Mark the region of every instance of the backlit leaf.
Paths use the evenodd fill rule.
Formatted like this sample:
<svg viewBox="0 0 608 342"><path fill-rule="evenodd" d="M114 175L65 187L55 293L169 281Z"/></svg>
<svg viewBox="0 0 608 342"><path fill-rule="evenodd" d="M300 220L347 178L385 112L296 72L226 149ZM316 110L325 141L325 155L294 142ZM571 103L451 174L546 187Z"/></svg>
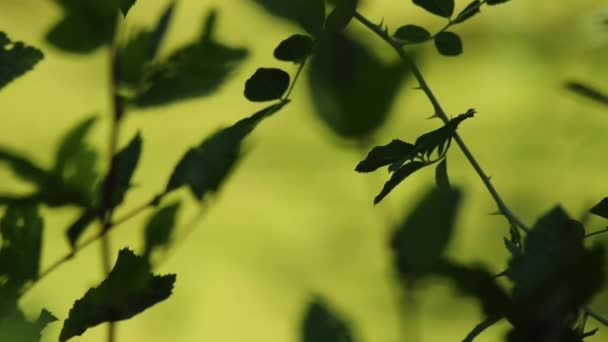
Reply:
<svg viewBox="0 0 608 342"><path fill-rule="evenodd" d="M481 1L479 0L474 0L461 11L458 15L453 21L455 23L461 23L466 21L474 16L479 13L480 13Z"/></svg>
<svg viewBox="0 0 608 342"><path fill-rule="evenodd" d="M428 164L421 162L413 161L404 165L394 172L389 180L386 182L381 191L374 199L374 204L376 204L383 200L393 189L408 177Z"/></svg>
<svg viewBox="0 0 608 342"><path fill-rule="evenodd" d="M305 313L301 326L301 333L300 342L354 342L355 340L348 323L341 317L337 313L333 312L323 300L319 298L315 298L309 305Z"/></svg>
<svg viewBox="0 0 608 342"><path fill-rule="evenodd" d="M50 323L57 321L57 318L48 311L43 309L35 321L29 321L21 311L17 308L13 308L0 314L0 341L21 342L39 342L41 339L41 332Z"/></svg>
<svg viewBox="0 0 608 342"><path fill-rule="evenodd" d="M338 33L344 30L348 25L356 12L356 9L358 4L358 0L339 0L335 2L335 8L331 11L326 20L325 26L325 30L330 33Z"/></svg>
<svg viewBox="0 0 608 342"><path fill-rule="evenodd" d="M463 50L463 46L460 37L456 34L452 32L448 31L444 31L435 36L435 45L437 49L442 55L447 56L456 56L462 54Z"/></svg>
<svg viewBox="0 0 608 342"><path fill-rule="evenodd" d="M114 157L112 164L113 166L104 182L104 192L107 188L112 189L111 193L108 193L107 203L104 203L105 207L105 210L114 208L121 204L127 192L131 185L130 183L140 158L142 147L142 139L140 133L137 133L127 146L118 152Z"/></svg>
<svg viewBox="0 0 608 342"><path fill-rule="evenodd" d="M495 5L504 3L510 0L488 0L485 2L489 5Z"/></svg>
<svg viewBox="0 0 608 342"><path fill-rule="evenodd" d="M359 172L371 172L383 166L389 165L402 159L410 156L410 154L414 149L414 145L402 141L394 138L388 145L374 147L369 153L365 160L361 161L356 167L355 170Z"/></svg>
<svg viewBox="0 0 608 342"><path fill-rule="evenodd" d="M590 209L591 213L602 217L608 219L608 197L607 197Z"/></svg>
<svg viewBox="0 0 608 342"><path fill-rule="evenodd" d="M118 0L121 11L125 17L126 17L129 11L134 4L135 4L136 0Z"/></svg>
<svg viewBox="0 0 608 342"><path fill-rule="evenodd" d="M245 97L251 101L260 102L280 99L288 88L290 83L290 75L281 69L271 68L260 68L246 81L244 93Z"/></svg>
<svg viewBox="0 0 608 342"><path fill-rule="evenodd" d="M295 34L286 39L280 43L274 51L274 55L278 60L287 61L298 63L302 61L309 56L312 51L313 45L313 41L309 36L303 35Z"/></svg>
<svg viewBox="0 0 608 342"><path fill-rule="evenodd" d="M420 43L428 40L431 38L431 34L427 30L422 27L415 25L406 25L400 27L395 31L394 36L396 39L404 41L408 43Z"/></svg>
<svg viewBox="0 0 608 342"><path fill-rule="evenodd" d="M281 17L291 21L299 25L310 34L314 36L318 36L322 32L325 19L325 5L324 0L291 0L287 1L283 0L252 0L256 3L260 5L273 15Z"/></svg>
<svg viewBox="0 0 608 342"><path fill-rule="evenodd" d="M437 165L436 170L435 177L437 186L444 189L447 189L452 188L451 187L448 175L447 166L447 158L445 158Z"/></svg>
<svg viewBox="0 0 608 342"><path fill-rule="evenodd" d="M1 89L17 78L20 77L32 69L44 57L41 51L33 47L26 45L22 42L12 42L5 33L0 31L0 89Z"/></svg>
<svg viewBox="0 0 608 342"><path fill-rule="evenodd" d="M170 242L172 233L175 227L176 219L177 214L180 208L180 202L176 202L158 209L150 218L145 227L145 236L144 257L150 260L150 256L154 249L168 245Z"/></svg>
<svg viewBox="0 0 608 342"><path fill-rule="evenodd" d="M455 4L454 0L413 0L413 3L423 8L429 12L436 15L443 17L448 18L452 16L454 10Z"/></svg>

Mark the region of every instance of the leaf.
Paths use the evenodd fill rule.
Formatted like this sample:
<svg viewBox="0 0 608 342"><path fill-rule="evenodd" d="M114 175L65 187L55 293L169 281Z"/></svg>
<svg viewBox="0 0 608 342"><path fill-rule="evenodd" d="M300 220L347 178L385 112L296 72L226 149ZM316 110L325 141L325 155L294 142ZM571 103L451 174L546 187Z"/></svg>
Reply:
<svg viewBox="0 0 608 342"><path fill-rule="evenodd" d="M39 342L41 339L41 331L50 323L57 321L57 318L44 308L36 321L29 321L21 311L17 308L14 308L0 316L0 341L21 342Z"/></svg>
<svg viewBox="0 0 608 342"><path fill-rule="evenodd" d="M488 0L485 2L489 5L496 5L504 3L510 0Z"/></svg>
<svg viewBox="0 0 608 342"><path fill-rule="evenodd" d="M105 202L102 211L115 208L122 203L127 192L131 185L131 179L134 173L140 158L142 147L142 141L141 134L137 133L127 146L118 152L113 158L112 166L113 166L104 182L104 192L107 188L112 190Z"/></svg>
<svg viewBox="0 0 608 342"><path fill-rule="evenodd" d="M274 51L274 57L279 60L283 61L287 61L296 63L300 63L311 54L313 46L313 41L309 36L303 35L295 34L286 39L280 43Z"/></svg>
<svg viewBox="0 0 608 342"><path fill-rule="evenodd" d="M164 38L173 15L175 6L175 0L168 5L152 31L146 30L142 30L132 36L124 45L119 47L117 54L118 76L118 81L130 87L137 88L141 85L152 62L156 57L160 46Z"/></svg>
<svg viewBox="0 0 608 342"><path fill-rule="evenodd" d="M597 102L608 106L608 94L602 92L592 87L582 83L574 81L566 82L567 89L580 95Z"/></svg>
<svg viewBox="0 0 608 342"><path fill-rule="evenodd" d="M480 13L480 8L482 4L480 0L474 0L462 10L452 22L455 23L463 23L477 14Z"/></svg>
<svg viewBox="0 0 608 342"><path fill-rule="evenodd" d="M45 182L47 175L44 169L28 159L19 154L0 147L0 162L4 162L11 168L15 175L22 179L33 183L39 185Z"/></svg>
<svg viewBox="0 0 608 342"><path fill-rule="evenodd" d="M300 342L351 342L355 341L353 334L350 329L348 323L329 308L325 302L319 298L315 298L309 305L306 311L301 327L301 333Z"/></svg>
<svg viewBox="0 0 608 342"><path fill-rule="evenodd" d="M156 247L163 247L169 244L171 239L171 236L175 226L177 214L180 208L180 202L176 202L159 209L151 216L146 225L145 230L145 236L144 257L150 262L150 256Z"/></svg>
<svg viewBox="0 0 608 342"><path fill-rule="evenodd" d="M604 218L608 219L608 197L607 197L590 209L590 213L597 215Z"/></svg>
<svg viewBox="0 0 608 342"><path fill-rule="evenodd" d="M465 120L473 117L476 113L473 109L469 109L466 113L461 114L443 126L430 132L424 134L417 138L416 143L415 141L414 156L418 155L421 157L429 157L436 151L440 157L443 157L447 151L449 147L451 139L454 135L459 125Z"/></svg>
<svg viewBox="0 0 608 342"><path fill-rule="evenodd" d="M385 64L362 45L348 38L343 34L331 34L327 33L318 44L308 70L309 74L308 78L312 99L319 117L332 131L343 138L362 141L368 138L386 121L395 98L399 92L400 87L409 75L406 65L400 62L389 65Z"/></svg>
<svg viewBox="0 0 608 342"><path fill-rule="evenodd" d="M394 34L394 36L396 39L404 41L408 43L419 43L424 42L431 39L431 34L427 30L422 27L414 25L406 25L398 28Z"/></svg>
<svg viewBox="0 0 608 342"><path fill-rule="evenodd" d="M247 56L247 50L240 48L234 48L226 46L216 41L213 37L217 15L216 11L211 10L207 16L203 31L198 41L183 47L172 53L166 60L150 65L143 82L144 86L138 93L134 103L141 107L145 107L169 104L178 101L207 96L218 90L221 85L225 80Z"/></svg>
<svg viewBox="0 0 608 342"><path fill-rule="evenodd" d="M12 42L5 33L0 30L0 65L2 66L0 69L0 89L1 89L11 82L20 77L32 69L36 64L42 60L44 56L41 51L22 42Z"/></svg>
<svg viewBox="0 0 608 342"><path fill-rule="evenodd" d="M446 190L451 188L451 186L449 180L447 169L447 158L445 158L437 165L436 169L435 180L436 178L436 183L439 188L446 189Z"/></svg>
<svg viewBox="0 0 608 342"><path fill-rule="evenodd" d="M460 205L461 195L460 190L448 190L433 188L425 193L414 209L399 225L391 238L391 246L394 256L394 262L399 274L406 277L423 275L433 270L444 252L451 238L456 221L456 216Z"/></svg>
<svg viewBox="0 0 608 342"><path fill-rule="evenodd" d="M447 56L456 56L462 54L463 50L462 42L460 38L457 34L448 31L444 31L435 36L435 45L437 49L442 55Z"/></svg>
<svg viewBox="0 0 608 342"><path fill-rule="evenodd" d="M415 146L397 139L393 139L389 144L375 147L371 150L365 160L361 161L354 169L358 172L372 172L383 166L391 164L404 158L409 156Z"/></svg>
<svg viewBox="0 0 608 342"><path fill-rule="evenodd" d="M325 30L330 33L338 33L344 30L348 25L352 19L356 12L356 9L358 5L358 0L339 0L335 1L335 7L330 13L327 18L325 25Z"/></svg>
<svg viewBox="0 0 608 342"><path fill-rule="evenodd" d="M121 11L125 17L126 17L131 7L135 4L136 0L118 0Z"/></svg>
<svg viewBox="0 0 608 342"><path fill-rule="evenodd" d="M385 184L383 188L380 193L376 196L374 200L374 204L377 204L381 201L398 185L408 177L428 164L421 162L413 161L406 164L393 173L391 177Z"/></svg>
<svg viewBox="0 0 608 342"><path fill-rule="evenodd" d="M151 274L150 266L145 258L136 255L128 249L122 249L119 253L116 263L106 279L99 286L89 289L81 299L76 300L65 321L59 337L60 342L66 341L75 336L80 336L88 329L102 323L119 321L128 319L142 312L167 298L171 295L176 277L174 274L160 276Z"/></svg>
<svg viewBox="0 0 608 342"><path fill-rule="evenodd" d="M220 130L203 141L199 146L192 148L184 155L175 168L166 187L166 192L170 192L183 186L187 185L198 200L202 200L206 194L218 191L220 186L234 168L240 156L242 141L262 120L280 110L287 102L280 103L269 106L227 128Z"/></svg>
<svg viewBox="0 0 608 342"><path fill-rule="evenodd" d="M244 95L249 101L260 102L280 99L288 88L290 83L290 76L285 71L274 68L260 68L246 81Z"/></svg>
<svg viewBox="0 0 608 342"><path fill-rule="evenodd" d="M317 36L322 32L325 19L325 7L324 0L292 0L288 1L280 0L252 0L256 3L261 6L273 15L278 16L291 21L297 24L313 36Z"/></svg>
<svg viewBox="0 0 608 342"><path fill-rule="evenodd" d="M442 17L449 18L452 16L454 10L455 4L454 0L413 0L414 4L423 8L431 13Z"/></svg>
<svg viewBox="0 0 608 342"><path fill-rule="evenodd" d="M95 210L89 209L85 209L82 213L68 228L66 231L66 236L71 247L74 248L76 247L78 240L86 230L95 220L98 216L98 214Z"/></svg>
<svg viewBox="0 0 608 342"><path fill-rule="evenodd" d="M0 283L0 288L10 289L12 291L21 289L28 281L35 280L39 275L42 240L43 220L35 206L22 206L8 206L0 222L0 232L2 236L2 242L0 250Z"/></svg>

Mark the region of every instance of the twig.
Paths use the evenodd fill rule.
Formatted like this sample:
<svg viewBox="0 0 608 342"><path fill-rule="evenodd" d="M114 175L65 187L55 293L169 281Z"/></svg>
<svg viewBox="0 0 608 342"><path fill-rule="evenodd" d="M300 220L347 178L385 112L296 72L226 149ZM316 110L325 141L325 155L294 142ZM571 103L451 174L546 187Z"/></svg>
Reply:
<svg viewBox="0 0 608 342"><path fill-rule="evenodd" d="M489 317L484 320L475 326L471 332L461 341L463 342L473 342L476 337L478 336L487 329L502 319L502 317L499 317L495 316L493 317Z"/></svg>
<svg viewBox="0 0 608 342"><path fill-rule="evenodd" d="M433 107L437 116L446 124L451 120L441 106L422 74L418 67L406 52L402 48L399 42L394 39L377 25L371 22L357 11L353 17L372 31L391 46L399 55L403 61L407 64L417 80L421 89L426 95ZM455 131L454 136L455 140L467 159L481 179L487 189L497 205L499 210L507 219L511 223L515 225L527 233L530 229L511 211L493 185L487 175L469 149L459 134Z"/></svg>

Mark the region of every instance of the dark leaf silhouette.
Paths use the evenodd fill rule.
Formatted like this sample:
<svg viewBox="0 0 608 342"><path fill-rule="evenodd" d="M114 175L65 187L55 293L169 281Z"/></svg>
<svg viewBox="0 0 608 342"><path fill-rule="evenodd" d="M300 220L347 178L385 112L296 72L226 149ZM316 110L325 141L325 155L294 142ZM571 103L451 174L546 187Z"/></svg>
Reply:
<svg viewBox="0 0 608 342"><path fill-rule="evenodd" d="M134 4L135 4L136 0L118 0L120 9L124 16L126 17L129 11Z"/></svg>
<svg viewBox="0 0 608 342"><path fill-rule="evenodd" d="M394 36L396 39L401 40L408 43L420 43L428 40L431 38L431 34L427 30L422 27L415 25L406 25L400 27L395 31Z"/></svg>
<svg viewBox="0 0 608 342"><path fill-rule="evenodd" d="M280 110L287 102L281 102L265 108L247 118L241 120L229 127L221 130L207 138L198 146L187 151L175 168L165 190L169 192L187 185L197 199L202 200L207 193L217 192L220 186L236 165L241 153L241 145L243 140L257 125L260 121Z"/></svg>
<svg viewBox="0 0 608 342"><path fill-rule="evenodd" d="M374 204L377 204L381 201L398 185L408 177L414 173L427 165L425 162L412 161L402 166L392 174L391 178L386 182L381 191L374 199Z"/></svg>
<svg viewBox="0 0 608 342"><path fill-rule="evenodd" d="M106 279L99 286L89 289L81 299L76 300L70 311L61 331L59 340L62 342L83 334L88 329L104 322L114 322L128 319L144 311L154 305L168 298L171 294L176 277L172 275L157 276L151 273L150 266L145 258L136 255L128 249L122 249L119 253L116 263Z"/></svg>
<svg viewBox="0 0 608 342"><path fill-rule="evenodd" d="M480 13L481 1L479 0L474 0L461 11L458 15L453 21L455 23L460 23L464 22L468 20L477 14Z"/></svg>
<svg viewBox="0 0 608 342"><path fill-rule="evenodd" d="M143 85L135 101L137 105L143 107L167 104L174 102L198 97L207 96L216 91L225 80L247 56L247 50L240 48L231 48L216 41L213 37L217 15L216 11L211 11L206 18L203 31L198 41L179 49L170 55L166 60L150 65L149 70L144 78Z"/></svg>
<svg viewBox="0 0 608 342"><path fill-rule="evenodd" d="M374 147L369 153L365 160L361 161L357 166L355 170L359 172L371 172L383 166L389 165L409 156L414 150L414 145L402 141L394 138L388 145Z"/></svg>
<svg viewBox="0 0 608 342"><path fill-rule="evenodd" d="M1 89L14 80L32 69L44 57L41 51L33 47L26 45L22 42L12 42L5 33L0 30L0 89Z"/></svg>
<svg viewBox="0 0 608 342"><path fill-rule="evenodd" d="M313 45L313 41L309 36L303 35L295 34L286 39L280 43L274 51L274 57L279 60L292 62L299 63L309 56L312 51Z"/></svg>
<svg viewBox="0 0 608 342"><path fill-rule="evenodd" d="M327 304L320 298L315 298L309 305L305 313L301 328L301 342L351 342L355 341L353 334L350 329L348 323L329 308Z"/></svg>
<svg viewBox="0 0 608 342"><path fill-rule="evenodd" d="M462 54L463 50L463 46L460 37L456 34L452 32L448 31L444 31L435 36L435 45L437 49L442 55L447 56L456 56Z"/></svg>
<svg viewBox="0 0 608 342"><path fill-rule="evenodd" d="M382 62L362 45L348 38L342 34L328 34L320 41L314 54L309 69L309 78L313 102L321 119L333 132L347 139L363 140L367 138L381 126L387 118L392 104L400 87L409 74L406 66L402 63L387 65Z"/></svg>
<svg viewBox="0 0 608 342"><path fill-rule="evenodd" d="M477 113L471 109L466 112L466 113L458 115L443 126L433 131L424 134L417 138L414 151L418 156L429 158L436 151L440 158L445 155L450 145L451 139L454 135L459 125L465 120L473 117Z"/></svg>
<svg viewBox="0 0 608 342"><path fill-rule="evenodd" d="M504 3L510 1L508 0L488 0L485 2L489 5L495 5Z"/></svg>
<svg viewBox="0 0 608 342"><path fill-rule="evenodd" d="M429 12L436 15L443 17L448 18L452 16L454 10L455 4L454 0L413 0L413 3L423 8Z"/></svg>
<svg viewBox="0 0 608 342"><path fill-rule="evenodd" d="M444 189L448 189L451 187L448 175L447 166L447 158L445 158L437 165L436 170L436 172L435 177L437 186Z"/></svg>
<svg viewBox="0 0 608 342"><path fill-rule="evenodd" d="M291 21L297 24L313 36L317 36L322 32L325 19L325 5L324 0L292 0L288 1L280 0L252 0L256 3L260 5L273 15L281 17Z"/></svg>
<svg viewBox="0 0 608 342"><path fill-rule="evenodd" d="M246 82L244 92L245 97L251 101L260 102L280 99L289 87L290 81L290 75L281 69L271 68L259 68Z"/></svg>
<svg viewBox="0 0 608 342"><path fill-rule="evenodd" d="M566 84L567 89L580 95L597 102L608 106L608 94L605 93L595 88L585 84L575 81L571 81Z"/></svg>
<svg viewBox="0 0 608 342"><path fill-rule="evenodd" d="M127 146L121 150L114 156L112 164L113 166L103 184L104 187L112 190L107 201L103 210L113 209L122 203L127 192L131 185L130 183L140 158L142 147L142 140L141 136L138 132Z"/></svg>
<svg viewBox="0 0 608 342"><path fill-rule="evenodd" d="M47 175L45 170L33 162L23 156L23 154L11 151L0 147L0 163L7 163L15 175L24 180L29 181L35 184L40 185L45 182Z"/></svg>
<svg viewBox="0 0 608 342"><path fill-rule="evenodd" d="M0 315L0 341L23 342L39 342L41 338L41 331L50 323L57 321L57 318L48 311L43 309L35 321L29 321L19 309L13 307L13 309Z"/></svg>
<svg viewBox="0 0 608 342"><path fill-rule="evenodd" d="M597 204L592 208L590 210L591 213L602 217L608 219L608 196L601 201L601 202Z"/></svg>
<svg viewBox="0 0 608 342"><path fill-rule="evenodd" d="M411 213L402 222L392 236L391 245L394 255L395 264L399 274L406 277L423 275L428 272L433 271L445 250L453 233L461 198L460 190L449 190L434 188L425 194Z"/></svg>
<svg viewBox="0 0 608 342"><path fill-rule="evenodd" d="M330 13L326 19L325 28L326 31L332 33L338 33L342 31L346 28L352 19L355 13L358 4L358 0L339 0L335 1L335 7Z"/></svg>
<svg viewBox="0 0 608 342"><path fill-rule="evenodd" d="M72 248L76 247L78 240L86 230L97 218L99 214L97 210L91 209L85 209L77 219L70 225L66 231L66 236L70 245Z"/></svg>
<svg viewBox="0 0 608 342"><path fill-rule="evenodd" d="M151 216L146 225L145 230L145 236L144 257L149 260L152 252L157 248L167 246L170 242L172 233L175 227L176 219L177 214L180 208L180 202L176 202L159 209Z"/></svg>

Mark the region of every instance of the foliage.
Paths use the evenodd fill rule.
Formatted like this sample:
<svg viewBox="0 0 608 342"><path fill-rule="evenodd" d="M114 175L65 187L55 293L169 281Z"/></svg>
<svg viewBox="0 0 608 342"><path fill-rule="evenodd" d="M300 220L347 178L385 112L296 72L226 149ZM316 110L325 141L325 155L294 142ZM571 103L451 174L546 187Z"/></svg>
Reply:
<svg viewBox="0 0 608 342"><path fill-rule="evenodd" d="M66 341L97 325L131 319L171 296L177 275L155 275L152 268L163 260L158 252L176 247L175 231L182 200L166 203L166 197L185 187L201 205L221 189L242 160L245 141L260 123L285 109L302 72L306 72L316 114L329 131L358 147L368 146L387 119L396 98L410 79L415 79L443 125L420 135L411 143L395 138L386 144L373 147L354 170L364 174L386 167L391 175L373 201L377 204L417 171L435 164L436 186L428 189L409 213L394 228L388 243L396 276L405 291L423 280L438 276L447 279L460 294L477 300L485 317L463 340L472 341L488 327L503 319L510 324L506 341L580 341L596 333L584 329L589 316L603 323L607 321L588 307L605 283L605 249L587 242L587 238L607 231L586 233L584 224L571 218L560 205L546 212L530 229L510 210L459 134L461 124L475 115L473 108L451 119L429 87L408 47L431 42L441 56L458 56L465 53L463 39L453 30L480 14L482 7L502 4L508 0L474 0L459 10L454 0L412 0L412 5L445 22L437 33L416 24L404 23L392 33L384 24L375 24L359 13L357 0L252 0L270 14L295 24L298 30L277 44L272 54L277 61L295 64L298 71L293 75L278 67L259 67L244 83L243 97L252 102L272 102L257 112L202 138L201 142L187 149L173 169L161 191L137 209L121 218L113 213L122 206L144 151L142 133L138 133L124 146L119 146L119 129L133 107L148 108L213 95L248 56L246 48L230 47L215 36L218 11L210 10L204 18L200 35L193 41L160 57L159 50L174 20L176 2L171 0L152 28L136 29L131 35L122 34L124 17L137 8L135 0L58 0L62 15L45 36L55 49L83 55L109 45L111 65L109 97L112 103L109 165L101 170L97 149L86 141L97 120L95 115L74 126L60 139L50 168L11 148L0 146L0 163L35 189L30 193L0 193L2 216L0 222L0 341L38 341L45 326L59 319L45 309L32 321L22 312L18 301L30 288L95 241L109 242L108 231L147 210L154 208L142 231L142 251L139 255L127 247L120 250L113 268L107 248L102 254L106 278L75 301L63 324L59 340ZM489 192L510 227L503 244L510 254L506 270L497 275L481 264L461 264L446 253L457 228L457 220L464 196L462 190L450 182L447 157L455 141ZM304 342L343 342L359 340L355 328L320 296L315 296L307 305L301 322L300 339ZM65 232L72 252L41 272L41 252L44 241L44 220L38 208L78 208L79 214ZM29 71L44 57L38 49L11 40L0 31L0 89ZM357 21L396 51L401 60L388 63L346 28ZM566 88L601 105L608 103L606 94L596 88L577 81L569 81ZM608 219L608 197L591 208L590 213ZM102 229L85 240L85 235L96 221Z"/></svg>

